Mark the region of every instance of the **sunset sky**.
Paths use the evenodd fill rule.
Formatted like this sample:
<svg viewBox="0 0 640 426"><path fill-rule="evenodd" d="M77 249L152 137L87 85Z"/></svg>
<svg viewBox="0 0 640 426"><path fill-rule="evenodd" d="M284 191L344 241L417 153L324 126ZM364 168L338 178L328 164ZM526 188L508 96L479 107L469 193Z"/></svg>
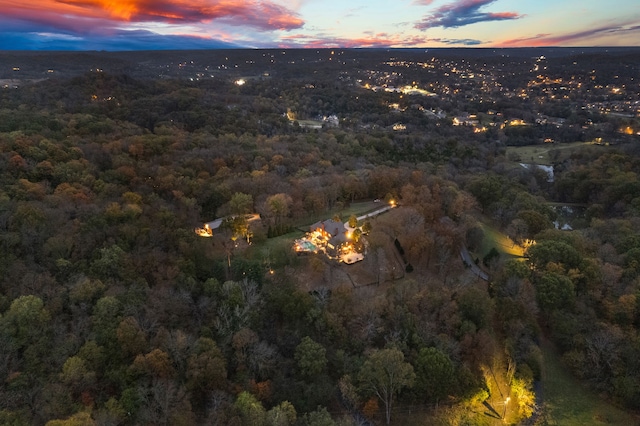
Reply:
<svg viewBox="0 0 640 426"><path fill-rule="evenodd" d="M191 49L229 47L268 48L371 47L466 47L585 46L640 46L640 0L347 0L47 0L0 0L0 50L120 50Z"/></svg>

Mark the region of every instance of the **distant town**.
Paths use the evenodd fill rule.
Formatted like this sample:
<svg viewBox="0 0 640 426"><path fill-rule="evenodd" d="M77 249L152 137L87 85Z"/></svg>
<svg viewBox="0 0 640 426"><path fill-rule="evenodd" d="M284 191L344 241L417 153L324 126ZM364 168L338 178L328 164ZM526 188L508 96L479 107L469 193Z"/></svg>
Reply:
<svg viewBox="0 0 640 426"><path fill-rule="evenodd" d="M326 69L336 73L340 84L388 93L388 108L395 113L396 121L389 126L395 131L403 131L412 124L406 118L408 112L419 111L423 117L435 120L447 119L455 126L464 126L475 132L484 132L492 128L528 126L534 129L513 129L513 135L528 139L534 133L547 142L567 141L567 134L575 140L574 132L590 136L607 133L606 139L616 139L616 134L638 134L640 129L625 124L625 120L640 116L639 83L633 67L628 65L612 70L613 65L606 58L610 55L623 61L635 52L633 48L551 48L523 49L482 49L382 50L368 51L331 49L311 50L257 50L164 52L160 55L147 52L89 52L77 55L78 61L68 62L68 53L3 52L0 70L0 87L15 88L28 82L68 77L89 72L125 73L141 78L178 78L193 82L228 78L247 91L253 82L285 77L294 77L305 91L317 91L315 74ZM323 115L309 115L310 111L297 111L289 106L289 117L296 117L302 126L353 125L355 121L344 111L323 110ZM115 98L108 96L94 99L99 102L114 102ZM610 129L611 121L620 122L616 129Z"/></svg>

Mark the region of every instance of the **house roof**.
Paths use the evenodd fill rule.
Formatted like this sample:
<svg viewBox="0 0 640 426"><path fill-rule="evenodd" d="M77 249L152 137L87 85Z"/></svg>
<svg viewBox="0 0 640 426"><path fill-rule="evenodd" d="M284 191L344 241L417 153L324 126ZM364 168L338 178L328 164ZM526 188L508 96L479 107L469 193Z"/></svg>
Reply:
<svg viewBox="0 0 640 426"><path fill-rule="evenodd" d="M335 237L336 235L341 234L345 232L345 227L343 223L339 221L335 221L330 219L324 221L315 223L311 225L310 230L313 231L317 229L321 229L325 232Z"/></svg>
<svg viewBox="0 0 640 426"><path fill-rule="evenodd" d="M337 222L331 219L330 219L323 222L324 227L325 231L329 233L334 236L338 235L345 232L344 224L342 222L338 221Z"/></svg>
<svg viewBox="0 0 640 426"><path fill-rule="evenodd" d="M319 221L311 225L310 226L310 231L312 232L316 230L317 229L323 229L322 222L323 221Z"/></svg>

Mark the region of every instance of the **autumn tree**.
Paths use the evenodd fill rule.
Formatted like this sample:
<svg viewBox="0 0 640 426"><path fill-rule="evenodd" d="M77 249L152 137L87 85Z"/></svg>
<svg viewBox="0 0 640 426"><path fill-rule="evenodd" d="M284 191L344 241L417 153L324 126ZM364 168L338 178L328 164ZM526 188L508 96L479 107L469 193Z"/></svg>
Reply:
<svg viewBox="0 0 640 426"><path fill-rule="evenodd" d="M186 375L187 381L186 385L187 389L191 391L199 405L204 403L203 399L214 389L221 389L225 386L227 377L226 360L214 341L209 338L202 337L196 341L191 354L188 359Z"/></svg>
<svg viewBox="0 0 640 426"><path fill-rule="evenodd" d="M280 224L283 218L289 214L291 205L292 203L292 199L290 195L283 193L279 193L268 197L266 201L266 207L268 212L274 219L276 225Z"/></svg>
<svg viewBox="0 0 640 426"><path fill-rule="evenodd" d="M356 228L358 223L357 219L355 215L351 215L348 220L348 223L351 228Z"/></svg>

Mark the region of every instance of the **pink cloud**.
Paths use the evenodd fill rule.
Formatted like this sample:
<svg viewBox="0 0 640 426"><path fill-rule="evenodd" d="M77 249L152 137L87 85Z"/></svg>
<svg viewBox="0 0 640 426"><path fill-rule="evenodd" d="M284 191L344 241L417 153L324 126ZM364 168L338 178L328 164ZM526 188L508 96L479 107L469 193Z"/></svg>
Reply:
<svg viewBox="0 0 640 426"><path fill-rule="evenodd" d="M452 44L473 45L482 44L482 42L475 40L454 40L429 38L422 36L408 36L384 33L377 33L375 34L370 34L365 37L350 38L328 37L321 35L312 36L305 34L292 34L281 37L282 43L278 46L281 48L374 48L411 47L424 46L435 43Z"/></svg>
<svg viewBox="0 0 640 426"><path fill-rule="evenodd" d="M557 35L545 34L539 34L531 37L527 37L504 40L495 44L499 47L532 47L557 46L583 44L590 44L585 41L594 37L610 35L621 35L627 33L636 32L640 33L640 25L632 25L621 23L614 25L606 25L582 31Z"/></svg>

